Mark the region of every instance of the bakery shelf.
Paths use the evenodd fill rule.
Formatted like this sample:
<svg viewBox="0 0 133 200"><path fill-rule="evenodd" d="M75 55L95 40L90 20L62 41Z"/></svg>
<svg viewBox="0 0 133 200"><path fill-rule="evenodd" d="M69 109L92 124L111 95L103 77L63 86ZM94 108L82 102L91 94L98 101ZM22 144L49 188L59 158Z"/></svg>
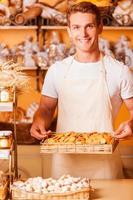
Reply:
<svg viewBox="0 0 133 200"><path fill-rule="evenodd" d="M5 30L23 30L21 29L26 30L33 30L31 29L35 30L38 29L38 26L0 26L0 29Z"/></svg>
<svg viewBox="0 0 133 200"><path fill-rule="evenodd" d="M12 112L13 110L13 102L0 102L0 112Z"/></svg>
<svg viewBox="0 0 133 200"><path fill-rule="evenodd" d="M133 26L105 26L104 25L103 30L133 30ZM55 29L59 29L60 30L61 29L66 30L67 28L67 26L51 26L53 25L49 26L45 25L47 26L41 26L41 29L45 29L48 30L46 29L50 30Z"/></svg>
<svg viewBox="0 0 133 200"><path fill-rule="evenodd" d="M23 30L21 29L26 30L37 30L38 28L38 26L32 26L28 25L30 26L0 26L0 29L5 30ZM104 26L103 29L106 30L133 30L133 26ZM41 26L42 31L43 29L54 30L52 29L66 30L67 28L67 26L63 26L57 25L59 26L49 25L43 25L45 26Z"/></svg>
<svg viewBox="0 0 133 200"><path fill-rule="evenodd" d="M67 26L51 26L53 25L49 26L48 25L44 26L41 26L42 31L44 29L52 30L54 29L58 29L61 30L59 29L66 30L67 28Z"/></svg>
<svg viewBox="0 0 133 200"><path fill-rule="evenodd" d="M133 30L133 26L105 26L104 25L103 30Z"/></svg>
<svg viewBox="0 0 133 200"><path fill-rule="evenodd" d="M0 148L0 159L8 159L9 161L9 170L10 182L11 180L12 173L11 172L13 171L15 179L16 178L18 178L18 170L17 153L17 145L16 128L16 89L14 86L14 91L12 92L13 97L13 101L7 102L2 102L1 100L0 105L0 112L12 112L13 114L13 120L14 118L13 127L13 140L10 148L4 149ZM7 130L6 128L5 130Z"/></svg>
<svg viewBox="0 0 133 200"><path fill-rule="evenodd" d="M0 159L10 159L10 157L12 153L13 149L13 145L14 145L12 141L9 148L8 146L6 149L6 147L4 148L5 147L0 147Z"/></svg>

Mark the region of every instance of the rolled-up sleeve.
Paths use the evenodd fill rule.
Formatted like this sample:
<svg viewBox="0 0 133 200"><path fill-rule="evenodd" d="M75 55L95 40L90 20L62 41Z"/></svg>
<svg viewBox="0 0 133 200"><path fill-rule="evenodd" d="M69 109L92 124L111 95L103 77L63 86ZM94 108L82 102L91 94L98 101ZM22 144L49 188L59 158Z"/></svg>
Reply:
<svg viewBox="0 0 133 200"><path fill-rule="evenodd" d="M56 66L55 64L51 66L48 70L45 77L43 85L41 94L44 95L55 98L58 98L58 95L56 85Z"/></svg>
<svg viewBox="0 0 133 200"><path fill-rule="evenodd" d="M124 66L122 70L121 77L120 85L121 91L121 95L122 99L127 99L133 97L133 71L131 71L128 67Z"/></svg>

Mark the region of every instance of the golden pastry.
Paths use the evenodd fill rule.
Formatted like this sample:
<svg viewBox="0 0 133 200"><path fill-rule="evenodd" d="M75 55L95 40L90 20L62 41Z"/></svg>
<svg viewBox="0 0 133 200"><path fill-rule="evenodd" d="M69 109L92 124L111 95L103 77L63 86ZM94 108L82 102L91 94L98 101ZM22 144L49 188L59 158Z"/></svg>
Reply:
<svg viewBox="0 0 133 200"><path fill-rule="evenodd" d="M113 141L113 139L110 133L104 133L106 132L100 133L95 132L93 133L80 133L72 132L69 132L65 133L59 133L58 135L58 133L50 138L46 139L44 142L44 143L53 144L51 143L56 144L67 144L65 143L70 144L90 144L94 145L105 144L111 144Z"/></svg>

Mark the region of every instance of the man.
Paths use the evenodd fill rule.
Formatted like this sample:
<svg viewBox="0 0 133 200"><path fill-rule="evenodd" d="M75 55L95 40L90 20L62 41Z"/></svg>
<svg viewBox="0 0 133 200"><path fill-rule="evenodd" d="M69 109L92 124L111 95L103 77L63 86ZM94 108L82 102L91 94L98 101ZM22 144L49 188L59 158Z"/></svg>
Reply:
<svg viewBox="0 0 133 200"><path fill-rule="evenodd" d="M68 11L68 18L69 34L75 46L76 50L75 55L67 58L60 62L58 62L51 66L46 76L42 91L42 95L39 108L34 117L33 124L31 128L31 135L41 140L49 133L48 129L51 123L55 108L58 107L57 132L75 131L80 132L85 132L83 131L91 132L96 131L100 132L104 131L113 132L113 124L122 103L123 101L125 103L130 113L130 119L127 121L122 123L114 133L115 137L119 139L131 136L133 131L133 77L128 68L111 57L106 55L102 55L99 49L98 40L99 35L102 31L102 27L100 15L98 8L90 2L82 2L71 7ZM87 176L90 178L122 178L122 170L119 156L117 150L116 150L114 154L109 156L95 155L62 155L56 154L53 158L53 167L52 176L57 177L64 173L68 173L75 175ZM56 163L58 163L58 168L56 167Z"/></svg>

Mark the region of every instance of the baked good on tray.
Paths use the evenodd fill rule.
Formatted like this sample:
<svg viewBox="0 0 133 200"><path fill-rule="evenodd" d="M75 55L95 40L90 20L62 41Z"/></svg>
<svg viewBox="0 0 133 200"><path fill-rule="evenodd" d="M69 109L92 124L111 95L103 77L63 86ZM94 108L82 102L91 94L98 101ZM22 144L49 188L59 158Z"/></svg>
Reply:
<svg viewBox="0 0 133 200"><path fill-rule="evenodd" d="M98 144L112 144L114 140L114 139L111 134L112 133L105 133L107 132L99 133L95 132L91 133L80 133L72 132L69 132L65 133L58 133L51 135L51 137L45 140L44 143L44 144L48 143L46 144L95 144L93 145Z"/></svg>

